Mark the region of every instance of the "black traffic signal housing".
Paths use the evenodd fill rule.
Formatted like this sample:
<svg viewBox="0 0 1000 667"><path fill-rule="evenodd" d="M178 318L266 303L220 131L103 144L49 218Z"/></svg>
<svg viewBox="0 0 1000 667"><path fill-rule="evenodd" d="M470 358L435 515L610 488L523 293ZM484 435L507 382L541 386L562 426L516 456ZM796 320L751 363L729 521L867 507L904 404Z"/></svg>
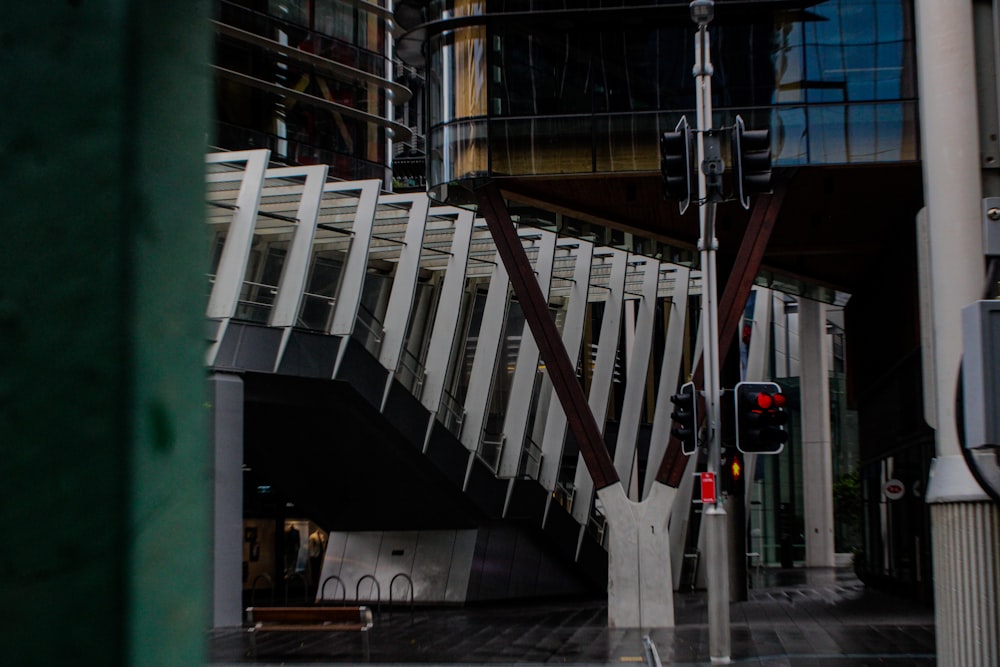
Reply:
<svg viewBox="0 0 1000 667"><path fill-rule="evenodd" d="M682 215L691 201L692 193L697 191L696 173L693 167L694 158L693 141L693 133L687 122L686 117L682 116L674 131L663 132L660 140L661 172L665 199L679 199L679 210Z"/></svg>
<svg viewBox="0 0 1000 667"><path fill-rule="evenodd" d="M683 454L689 455L697 451L698 441L697 400L694 382L687 382L681 386L679 393L672 395L670 399L675 406L671 416L674 423L671 433L681 442Z"/></svg>
<svg viewBox="0 0 1000 667"><path fill-rule="evenodd" d="M773 382L741 382L736 385L735 392L736 445L738 450L745 453L776 454L781 451L788 436L785 427L788 417L785 410L786 398L778 384Z"/></svg>
<svg viewBox="0 0 1000 667"><path fill-rule="evenodd" d="M741 117L737 116L735 125L732 130L731 152L737 197L744 209L749 209L749 195L754 194L771 193L771 163L770 134L768 129L758 130L747 130Z"/></svg>

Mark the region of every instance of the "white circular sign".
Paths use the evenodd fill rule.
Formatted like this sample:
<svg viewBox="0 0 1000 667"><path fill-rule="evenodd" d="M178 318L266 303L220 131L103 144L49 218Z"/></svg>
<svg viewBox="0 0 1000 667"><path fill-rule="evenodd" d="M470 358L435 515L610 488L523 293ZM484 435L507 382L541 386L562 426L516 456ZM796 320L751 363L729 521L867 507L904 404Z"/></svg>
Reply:
<svg viewBox="0 0 1000 667"><path fill-rule="evenodd" d="M889 500L897 500L903 497L905 493L905 487L903 483L896 479L889 479L883 485L883 495Z"/></svg>

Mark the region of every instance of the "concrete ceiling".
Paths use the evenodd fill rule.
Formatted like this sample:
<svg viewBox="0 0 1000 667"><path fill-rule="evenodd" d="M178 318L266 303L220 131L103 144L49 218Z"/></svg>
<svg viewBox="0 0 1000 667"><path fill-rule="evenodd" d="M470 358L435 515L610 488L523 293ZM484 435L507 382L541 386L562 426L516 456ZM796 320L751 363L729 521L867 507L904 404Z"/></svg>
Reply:
<svg viewBox="0 0 1000 667"><path fill-rule="evenodd" d="M774 187L786 189L784 199L763 264L765 269L795 279L851 293L863 290L872 268L892 244L901 242L914 235L916 213L922 205L921 167L915 164L836 167L808 167L774 170ZM513 177L499 181L504 194L514 202L563 213L583 221L620 229L694 250L698 234L698 208L693 206L681 217L676 202L663 200L659 173L617 175ZM737 251L750 214L734 201L718 207L717 230L721 266Z"/></svg>

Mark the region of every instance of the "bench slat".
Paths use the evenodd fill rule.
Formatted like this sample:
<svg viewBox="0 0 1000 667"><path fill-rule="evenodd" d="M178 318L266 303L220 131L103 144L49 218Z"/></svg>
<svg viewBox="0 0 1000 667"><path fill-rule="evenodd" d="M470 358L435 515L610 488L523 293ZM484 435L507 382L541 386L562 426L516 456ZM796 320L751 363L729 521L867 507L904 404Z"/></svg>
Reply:
<svg viewBox="0 0 1000 667"><path fill-rule="evenodd" d="M366 607L252 607L247 609L248 620L252 623L311 624L331 623L350 624L371 627L373 621L371 611Z"/></svg>
<svg viewBox="0 0 1000 667"><path fill-rule="evenodd" d="M320 607L247 607L247 619L251 625L248 629L252 656L257 654L256 635L262 632L326 632L353 631L362 633L365 659L370 659L368 630L373 627L373 615L368 607Z"/></svg>
<svg viewBox="0 0 1000 667"><path fill-rule="evenodd" d="M298 631L366 631L370 626L358 624L334 624L330 623L318 624L300 624L270 623L258 623L250 630L257 632L280 631L294 632Z"/></svg>

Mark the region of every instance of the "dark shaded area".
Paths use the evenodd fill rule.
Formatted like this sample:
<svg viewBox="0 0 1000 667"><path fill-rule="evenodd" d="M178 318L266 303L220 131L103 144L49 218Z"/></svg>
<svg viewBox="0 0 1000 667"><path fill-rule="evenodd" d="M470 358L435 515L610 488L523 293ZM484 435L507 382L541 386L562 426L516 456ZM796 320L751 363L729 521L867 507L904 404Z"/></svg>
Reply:
<svg viewBox="0 0 1000 667"><path fill-rule="evenodd" d="M245 476L245 507L248 515L269 514L256 491L259 486L269 486L278 503L293 502L297 513L308 515L328 530L396 530L473 527L484 517L411 443L346 383L247 373L246 377L245 462L251 469Z"/></svg>

